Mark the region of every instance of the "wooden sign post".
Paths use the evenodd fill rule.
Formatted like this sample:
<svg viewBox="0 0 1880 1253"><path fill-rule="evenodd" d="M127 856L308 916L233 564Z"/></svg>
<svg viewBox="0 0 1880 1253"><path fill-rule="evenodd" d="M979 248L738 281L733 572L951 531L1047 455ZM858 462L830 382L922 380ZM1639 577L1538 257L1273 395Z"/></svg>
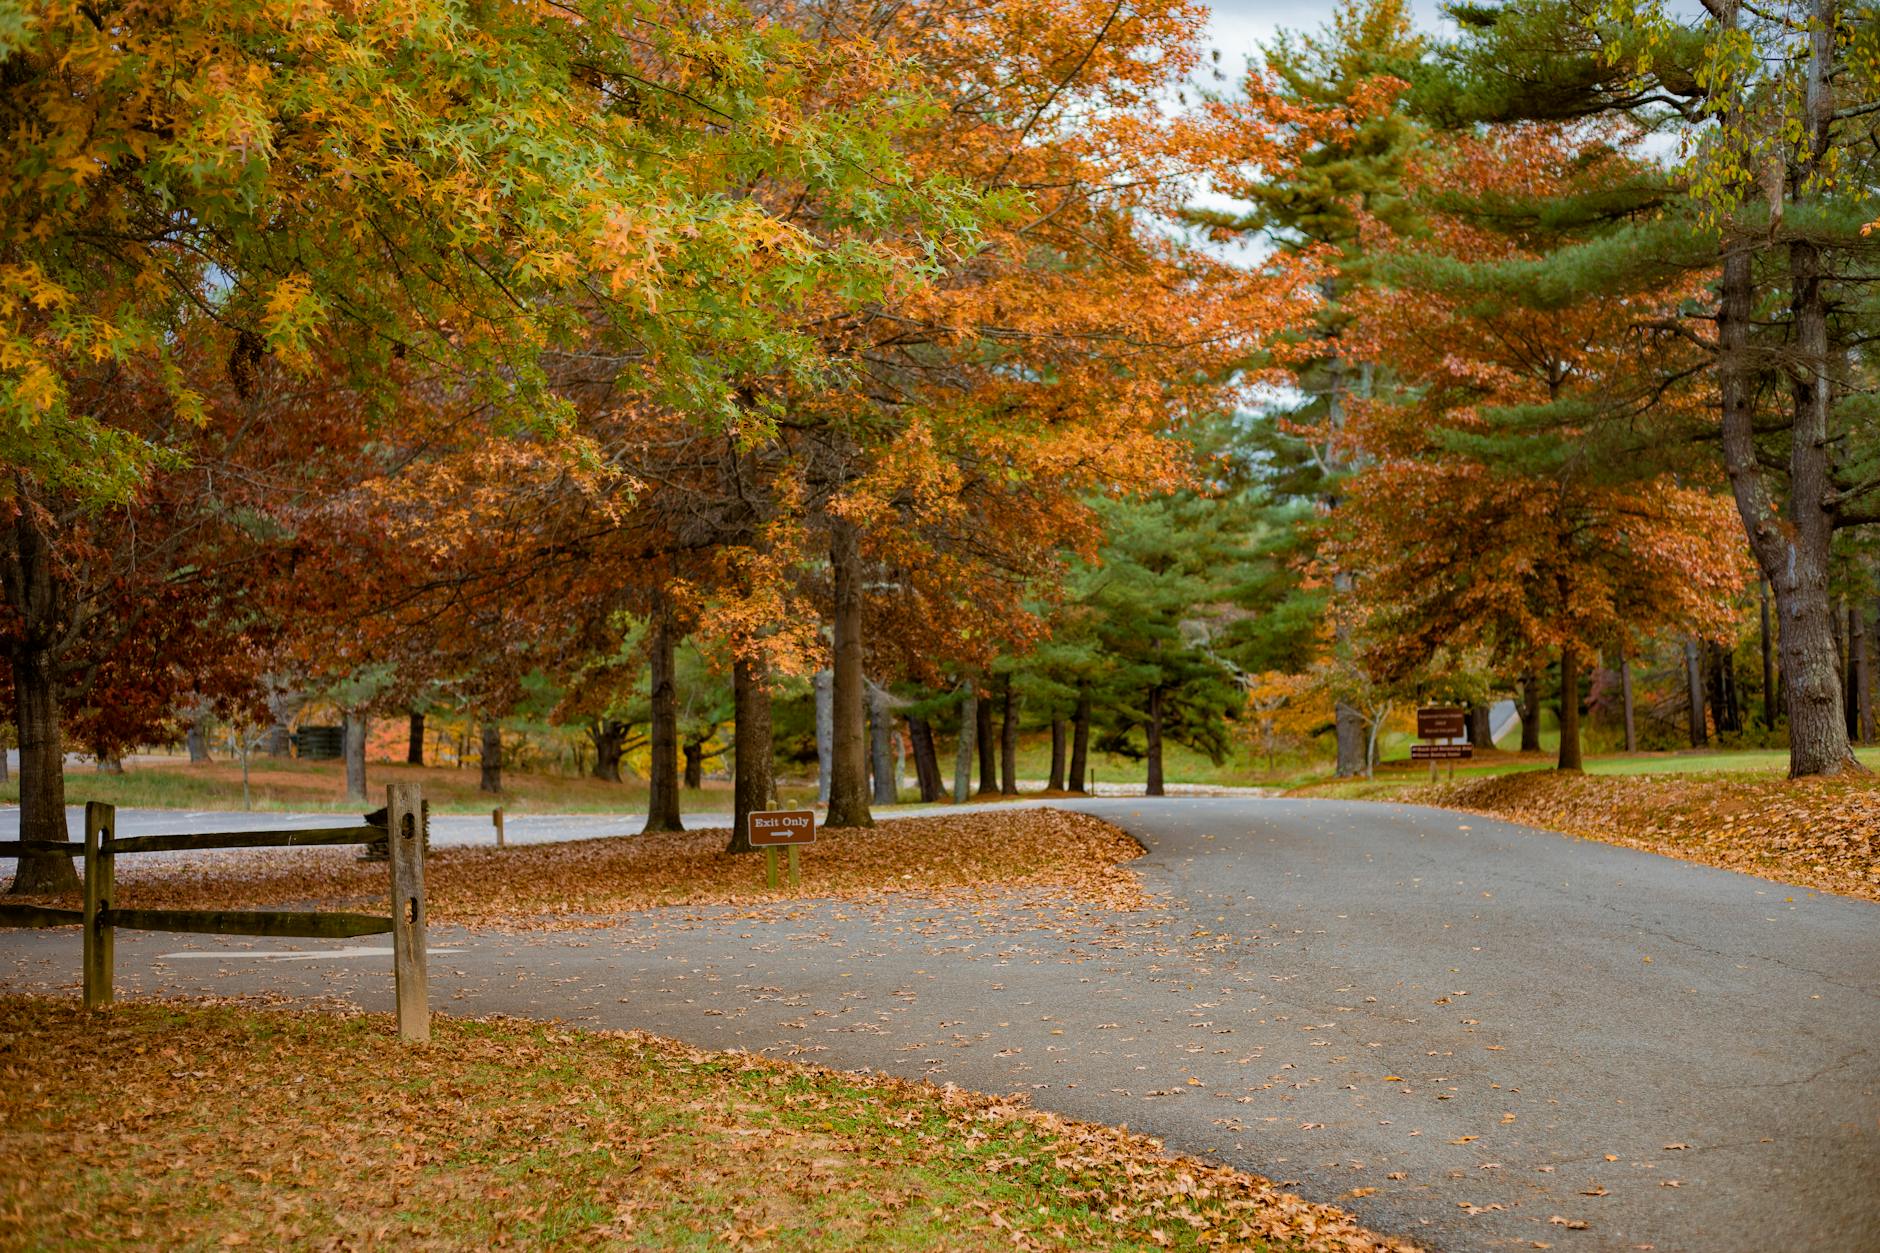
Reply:
<svg viewBox="0 0 1880 1253"><path fill-rule="evenodd" d="M813 811L762 811L751 813L748 818L748 832L750 845L765 849L767 885L774 890L778 885L778 848L787 849L789 882L792 889L799 885L799 846L813 843L815 839L815 816Z"/></svg>
<svg viewBox="0 0 1880 1253"><path fill-rule="evenodd" d="M1430 764L1430 781L1436 782L1438 759L1451 761L1450 776L1453 781L1455 759L1472 759L1472 745L1452 742L1467 735L1467 714L1464 709L1452 707L1425 707L1417 709L1417 735L1420 740L1442 740L1444 743L1422 743L1411 746L1412 760L1428 760Z"/></svg>

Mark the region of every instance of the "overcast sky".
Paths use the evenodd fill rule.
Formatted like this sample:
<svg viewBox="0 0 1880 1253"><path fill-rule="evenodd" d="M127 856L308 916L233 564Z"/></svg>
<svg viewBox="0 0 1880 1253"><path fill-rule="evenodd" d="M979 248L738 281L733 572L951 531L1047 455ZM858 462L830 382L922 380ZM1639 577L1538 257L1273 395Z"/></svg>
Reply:
<svg viewBox="0 0 1880 1253"><path fill-rule="evenodd" d="M1223 67L1231 78L1237 77L1249 57L1279 29L1317 29L1329 20L1333 5L1322 0L1215 0L1206 43L1221 50ZM1440 17L1437 0L1413 0L1412 8L1420 28L1433 31L1438 28Z"/></svg>

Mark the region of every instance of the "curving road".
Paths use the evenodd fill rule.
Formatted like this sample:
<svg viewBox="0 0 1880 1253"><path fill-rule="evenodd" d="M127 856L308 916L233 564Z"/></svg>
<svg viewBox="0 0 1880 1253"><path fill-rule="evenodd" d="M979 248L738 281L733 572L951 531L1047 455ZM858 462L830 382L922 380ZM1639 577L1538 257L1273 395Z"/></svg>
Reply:
<svg viewBox="0 0 1880 1253"><path fill-rule="evenodd" d="M1067 916L1055 906L807 903L782 915L663 911L589 931L512 937L434 928L433 997L451 1012L504 1012L655 1030L710 1047L737 1047L999 1091L1024 1090L1042 1107L1160 1134L1172 1148L1221 1158L1351 1208L1372 1225L1441 1249L1880 1250L1880 906L1446 811L1366 803L1235 798L1097 801L1081 806L1134 832L1150 851L1137 867L1170 908L1150 914ZM386 958L356 946L285 963L262 956L287 945L120 934L120 986L127 991L276 991L344 997L382 1008L389 999ZM0 933L0 981L12 988L72 985L77 941L56 933Z"/></svg>

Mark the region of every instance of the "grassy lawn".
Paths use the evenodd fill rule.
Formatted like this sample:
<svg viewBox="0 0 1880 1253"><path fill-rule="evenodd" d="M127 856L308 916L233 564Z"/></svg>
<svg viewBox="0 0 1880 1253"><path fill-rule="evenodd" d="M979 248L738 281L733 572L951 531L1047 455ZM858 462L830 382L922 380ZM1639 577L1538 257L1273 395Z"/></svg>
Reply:
<svg viewBox="0 0 1880 1253"><path fill-rule="evenodd" d="M93 1017L65 999L0 998L0 1050L9 1077L0 1099L0 1247L41 1249L455 1248L1098 1249L1237 1247L1258 1250L1409 1248L1369 1236L1344 1213L1291 1198L1255 1176L1161 1153L1158 1143L1138 1135L1034 1113L1016 1101L731 1054L704 1053L639 1033L586 1034L524 1021L438 1019L430 1046L399 1046L387 1017L263 1011L228 1004L130 1003Z"/></svg>

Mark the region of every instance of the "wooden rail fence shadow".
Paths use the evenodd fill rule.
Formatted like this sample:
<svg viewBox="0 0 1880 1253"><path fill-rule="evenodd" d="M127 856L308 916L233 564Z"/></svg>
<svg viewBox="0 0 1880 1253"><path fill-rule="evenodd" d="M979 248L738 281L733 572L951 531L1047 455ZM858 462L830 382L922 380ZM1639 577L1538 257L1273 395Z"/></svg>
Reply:
<svg viewBox="0 0 1880 1253"><path fill-rule="evenodd" d="M419 786L412 784L389 784L383 821L343 827L118 837L114 806L91 801L85 805L84 841L0 841L0 858L40 851L85 859L82 910L0 902L0 927L48 927L80 925L83 939L83 999L87 1009L99 1009L112 1003L115 930L119 928L204 934L336 939L390 933L392 937L396 1008L400 1038L411 1041L429 1040L424 872L427 814ZM352 845L383 845L389 862L392 911L389 916L327 911L150 910L117 908L113 903L116 858L124 854L240 848Z"/></svg>

